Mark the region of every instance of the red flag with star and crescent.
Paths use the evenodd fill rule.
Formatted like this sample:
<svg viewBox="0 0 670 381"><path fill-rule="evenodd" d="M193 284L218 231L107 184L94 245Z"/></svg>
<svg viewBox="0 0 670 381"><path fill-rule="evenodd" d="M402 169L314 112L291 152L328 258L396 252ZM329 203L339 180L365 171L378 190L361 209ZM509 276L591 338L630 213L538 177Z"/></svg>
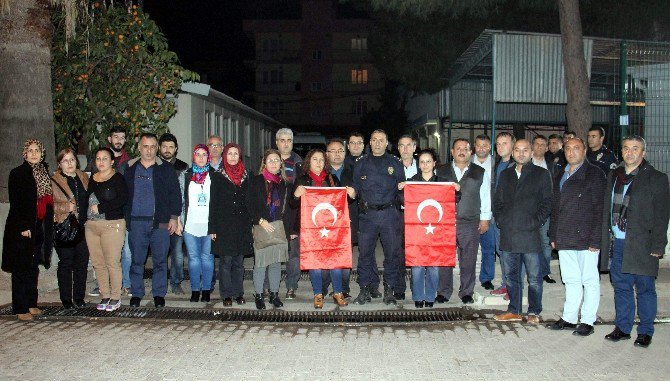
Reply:
<svg viewBox="0 0 670 381"><path fill-rule="evenodd" d="M453 183L437 182L407 182L404 188L405 252L406 266L446 266L453 267L456 263L456 213L455 190Z"/></svg>
<svg viewBox="0 0 670 381"><path fill-rule="evenodd" d="M352 255L350 222L346 188L342 187L305 187L306 191L301 198L300 219L300 270L352 268Z"/></svg>

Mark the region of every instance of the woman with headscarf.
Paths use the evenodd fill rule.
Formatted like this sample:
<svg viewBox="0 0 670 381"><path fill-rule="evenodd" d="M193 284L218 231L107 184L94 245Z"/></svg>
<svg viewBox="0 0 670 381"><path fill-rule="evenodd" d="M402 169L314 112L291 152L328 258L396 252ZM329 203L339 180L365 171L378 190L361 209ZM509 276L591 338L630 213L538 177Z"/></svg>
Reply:
<svg viewBox="0 0 670 381"><path fill-rule="evenodd" d="M267 272L270 288L270 297L269 301L276 309L283 306L278 294L281 275L281 262L286 262L288 258L288 241L293 230L293 226L295 210L287 206L287 197L292 194L292 185L287 181L279 151L271 149L265 151L258 175L251 178L247 194L246 203L252 223L259 226L268 232L276 231L271 222L281 221L286 235L287 242L273 245L255 250L253 280L255 292L254 296L257 310L266 308L263 298L263 284Z"/></svg>
<svg viewBox="0 0 670 381"><path fill-rule="evenodd" d="M52 177L52 185L54 202L55 224L64 222L70 214L74 214L79 222L80 230L78 235L72 242L64 243L56 242L56 251L59 259L57 273L60 296L61 301L65 309L79 308L87 306L84 301L89 253L83 228L86 221L88 205L87 191L89 180L88 175L80 170L77 156L73 149L68 147L60 151L57 156L58 169Z"/></svg>
<svg viewBox="0 0 670 381"><path fill-rule="evenodd" d="M212 199L210 205L209 232L212 239L212 252L219 255L219 290L224 306L232 306L233 298L238 305L245 304L243 285L244 268L243 263L244 255L253 255L251 228L251 220L245 205L245 198L249 183L249 174L242 160L242 152L238 144L230 143L223 148L223 164L218 172L212 173Z"/></svg>
<svg viewBox="0 0 670 381"><path fill-rule="evenodd" d="M211 287L214 268L214 257L211 250L212 241L208 231L211 197L212 176L213 170L210 165L210 154L206 145L199 144L194 147L192 154L192 167L185 172L184 191L184 211L182 216L184 229L183 235L188 257L188 267L192 293L190 302L210 302Z"/></svg>
<svg viewBox="0 0 670 381"><path fill-rule="evenodd" d="M45 150L42 142L29 138L24 144L22 154L25 162L10 171L8 182L8 190L10 209L6 222L3 240L2 270L12 274L12 307L19 320L27 321L43 312L37 307L39 264L49 267L53 246L53 196L50 177L44 160Z"/></svg>

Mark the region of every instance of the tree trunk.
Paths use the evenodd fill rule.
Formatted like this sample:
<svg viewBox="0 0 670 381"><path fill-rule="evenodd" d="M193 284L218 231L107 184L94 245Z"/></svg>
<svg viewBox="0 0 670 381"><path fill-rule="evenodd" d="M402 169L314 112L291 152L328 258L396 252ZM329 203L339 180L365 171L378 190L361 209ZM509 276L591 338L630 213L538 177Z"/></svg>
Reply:
<svg viewBox="0 0 670 381"><path fill-rule="evenodd" d="M564 71L567 96L566 116L569 129L574 131L578 137L585 139L592 122L592 110L590 104L589 78L587 72L584 51L583 38L579 7L579 0L558 0Z"/></svg>
<svg viewBox="0 0 670 381"><path fill-rule="evenodd" d="M11 13L0 16L0 202L8 202L7 181L10 170L23 162L21 150L26 139L35 138L43 142L50 171L54 170L55 143L53 123L53 111L51 89L51 58L52 26L50 18L50 0L11 0L10 7Z"/></svg>

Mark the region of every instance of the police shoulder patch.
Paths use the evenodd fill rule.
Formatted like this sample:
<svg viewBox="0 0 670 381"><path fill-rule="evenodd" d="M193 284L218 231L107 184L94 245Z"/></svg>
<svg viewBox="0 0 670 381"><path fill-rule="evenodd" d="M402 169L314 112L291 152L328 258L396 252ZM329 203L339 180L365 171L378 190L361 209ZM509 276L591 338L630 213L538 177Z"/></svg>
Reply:
<svg viewBox="0 0 670 381"><path fill-rule="evenodd" d="M614 169L618 167L616 166L618 166L616 162L614 164L613 162L610 166L610 169Z"/></svg>

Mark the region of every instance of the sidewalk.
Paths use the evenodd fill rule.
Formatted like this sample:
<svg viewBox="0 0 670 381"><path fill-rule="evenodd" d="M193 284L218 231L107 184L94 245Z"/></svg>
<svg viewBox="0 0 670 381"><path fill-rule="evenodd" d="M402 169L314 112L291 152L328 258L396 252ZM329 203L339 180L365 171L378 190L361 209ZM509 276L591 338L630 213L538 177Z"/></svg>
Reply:
<svg viewBox="0 0 670 381"><path fill-rule="evenodd" d="M542 320L556 320L561 316L564 300L564 288L560 280L560 271L557 260L553 260L551 264L552 274L557 283L553 284L544 283ZM314 311L312 304L313 293L308 277L305 273L300 281L296 300L284 300L285 286L282 281L280 288L280 296L284 304L283 309L287 311ZM190 303L190 282L186 280L181 284L186 294L176 295L169 292L166 296L166 305L170 307L199 308L207 307L217 309L224 308L218 292L218 283L212 294L211 303ZM663 262L657 281L658 309L658 321L670 321L670 267ZM39 284L39 304L60 303L56 274L57 259L54 255L55 264L48 270L41 269ZM475 303L467 306L483 313L489 317L498 311L506 310L507 302L501 297L492 296L477 283L474 296ZM598 314L600 322L612 322L615 316L613 290L608 275L601 275L601 296ZM382 303L381 299L376 299L362 306L351 304L343 309L350 311L366 311L403 309L414 310L408 279L407 284L406 300L398 302L397 306L388 306ZM10 275L3 272L0 275L0 305L11 303L11 288ZM435 308L464 307L457 295L459 280L457 267L454 272L454 286L455 290L448 303L435 304ZM248 302L240 307L234 303L232 307L225 308L255 309L252 293L253 285L250 279L244 282L245 297ZM153 306L153 299L151 295L151 279L145 279L146 294L141 305ZM337 308L331 298L326 296L323 311L331 311ZM95 287L93 271L89 270L87 292ZM359 286L352 280L351 285L352 297L358 296ZM378 262L381 266L383 256L380 245L378 245L376 254ZM496 265L496 277L493 284L500 285L500 269ZM247 258L244 267L250 270L253 266L253 259ZM97 302L99 297L86 297L87 302ZM354 266L357 262L358 250L354 248ZM122 301L125 306L129 303L129 297ZM527 306L524 296L524 311ZM150 259L146 267L151 268Z"/></svg>

